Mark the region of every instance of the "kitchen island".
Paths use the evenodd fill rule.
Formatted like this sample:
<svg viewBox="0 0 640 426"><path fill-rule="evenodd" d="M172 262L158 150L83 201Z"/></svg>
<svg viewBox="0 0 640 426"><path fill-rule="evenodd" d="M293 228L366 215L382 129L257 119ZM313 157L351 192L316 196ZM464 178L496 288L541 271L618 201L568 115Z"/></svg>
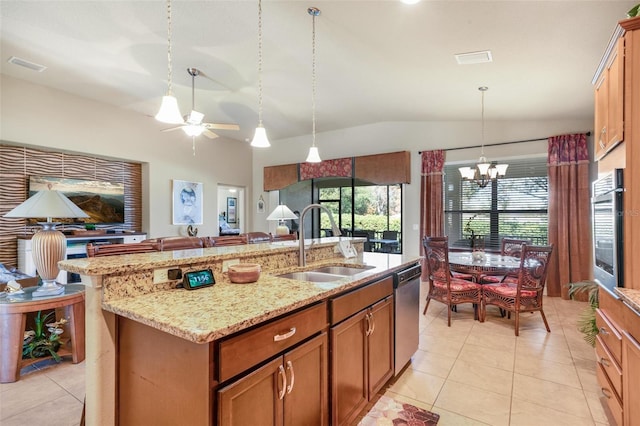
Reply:
<svg viewBox="0 0 640 426"><path fill-rule="evenodd" d="M317 240L308 240L307 269L323 265L352 265L363 269L353 275L323 282L300 281L276 276L287 272L298 271L298 243L285 242L72 260L61 262L62 269L80 274L87 289L87 424L131 424L143 420L158 424L176 424L175 420L195 424L239 423L239 410L231 404L238 399L224 397L238 389L242 379L254 377L292 349L318 355L318 372L327 371L327 335L333 333L328 328L351 315L355 321L360 314L368 325L366 345L373 345L371 321L381 312L392 312L392 274L418 262L415 256L363 253L361 240L353 239L359 257L346 259L334 250L339 238L325 238ZM176 288L180 281L167 278L177 270L183 273L211 268L217 281L214 286L191 291ZM230 284L224 269L235 262L262 264L262 273L258 282L247 284ZM288 371L274 377L277 394L293 386L289 363L283 361ZM318 402L323 420L328 425L327 395L323 394ZM385 322L379 320L377 337L384 335ZM265 415L272 415L282 408L265 407ZM302 371L297 368L295 380L304 384ZM332 312L347 309L343 318L335 318ZM320 391L327 386L327 378L321 379ZM269 342L261 342L264 332L269 333ZM356 316L350 310L352 305L359 309ZM385 371L384 382L391 376ZM375 383L377 389L385 383Z"/></svg>

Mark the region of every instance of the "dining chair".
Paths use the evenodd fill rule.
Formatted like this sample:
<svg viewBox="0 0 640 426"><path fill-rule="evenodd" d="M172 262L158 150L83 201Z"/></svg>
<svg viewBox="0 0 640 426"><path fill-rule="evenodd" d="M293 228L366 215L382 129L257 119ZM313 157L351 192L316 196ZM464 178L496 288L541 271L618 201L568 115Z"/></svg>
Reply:
<svg viewBox="0 0 640 426"><path fill-rule="evenodd" d="M501 242L501 256L510 256L520 258L521 256L523 244L531 244L531 240L523 239L503 238ZM481 274L478 278L478 282L482 284L489 284L502 282L505 276L504 274L499 274L497 275L489 273L484 273L486 274Z"/></svg>
<svg viewBox="0 0 640 426"><path fill-rule="evenodd" d="M474 306L475 317L482 320L478 313L478 308L481 302L481 285L473 282L452 277L449 265L448 250L448 237L424 237L423 244L425 251L425 263L427 266L429 288L426 300L426 305L422 315L426 314L427 310L432 299L447 305L448 319L448 326L451 327L451 317L452 307L462 303L472 303Z"/></svg>
<svg viewBox="0 0 640 426"><path fill-rule="evenodd" d="M482 302L480 310L480 317L483 322L486 318L486 305L494 305L507 312L513 312L515 317L515 335L519 336L520 313L539 311L545 324L546 330L551 332L543 308L543 294L546 281L549 263L554 245L542 246L524 244L521 257L519 271L517 277L507 276L502 283L482 285Z"/></svg>

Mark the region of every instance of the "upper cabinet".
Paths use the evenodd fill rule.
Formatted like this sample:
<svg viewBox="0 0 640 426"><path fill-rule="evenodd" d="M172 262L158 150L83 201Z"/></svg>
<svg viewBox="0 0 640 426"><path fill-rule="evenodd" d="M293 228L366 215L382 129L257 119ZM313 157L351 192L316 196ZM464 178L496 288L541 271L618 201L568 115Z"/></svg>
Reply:
<svg viewBox="0 0 640 426"><path fill-rule="evenodd" d="M621 31L617 31L611 41L594 79L595 83L595 124L594 128L595 134L595 159L599 160L620 142L624 139L624 81L625 39L620 35Z"/></svg>

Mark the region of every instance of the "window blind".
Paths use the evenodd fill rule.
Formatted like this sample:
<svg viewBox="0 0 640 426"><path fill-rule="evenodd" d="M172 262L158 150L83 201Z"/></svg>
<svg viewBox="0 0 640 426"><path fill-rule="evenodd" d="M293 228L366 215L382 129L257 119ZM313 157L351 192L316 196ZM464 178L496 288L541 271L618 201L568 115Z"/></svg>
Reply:
<svg viewBox="0 0 640 426"><path fill-rule="evenodd" d="M444 194L445 232L452 247L469 247L472 235L478 240L483 241L486 249L500 250L502 237L530 239L533 244L546 244L548 231L548 175L546 157L540 157L508 161L509 167L505 176L489 183L485 188L479 187L475 182L462 180L458 168L466 166L474 168L476 163L449 165L445 165Z"/></svg>

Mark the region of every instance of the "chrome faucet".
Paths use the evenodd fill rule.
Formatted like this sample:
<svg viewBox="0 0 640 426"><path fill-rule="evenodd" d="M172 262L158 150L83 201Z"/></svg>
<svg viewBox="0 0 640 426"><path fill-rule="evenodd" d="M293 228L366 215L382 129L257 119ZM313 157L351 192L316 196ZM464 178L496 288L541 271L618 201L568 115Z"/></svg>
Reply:
<svg viewBox="0 0 640 426"><path fill-rule="evenodd" d="M335 222L331 212L324 206L319 204L310 204L304 208L300 215L299 232L299 266L306 266L306 260L304 242L304 229L305 231L304 220L305 216L308 211L315 208L325 211L328 215L330 220L334 236L341 236L341 233Z"/></svg>

